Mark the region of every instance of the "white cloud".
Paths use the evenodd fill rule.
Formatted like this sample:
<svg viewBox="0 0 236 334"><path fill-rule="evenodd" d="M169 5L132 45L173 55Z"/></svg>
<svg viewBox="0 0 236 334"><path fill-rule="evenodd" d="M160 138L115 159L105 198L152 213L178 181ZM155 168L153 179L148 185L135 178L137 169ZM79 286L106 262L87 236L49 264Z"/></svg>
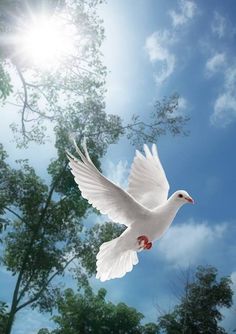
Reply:
<svg viewBox="0 0 236 334"><path fill-rule="evenodd" d="M189 20L193 18L196 13L197 8L196 4L192 1L184 0L180 0L179 3L179 11L170 10L169 14L172 20L172 25L175 27L180 26L186 24Z"/></svg>
<svg viewBox="0 0 236 334"><path fill-rule="evenodd" d="M155 74L155 79L158 84L162 83L173 73L175 66L176 58L175 60L175 55L170 52L167 47L167 44L173 43L174 39L173 35L171 35L169 31L165 30L164 32L158 31L155 32L146 39L145 48L148 54L149 58L152 63L159 62L160 66L159 72Z"/></svg>
<svg viewBox="0 0 236 334"><path fill-rule="evenodd" d="M120 160L117 164L113 163L112 161L108 161L106 172L108 178L116 184L122 187L122 188L126 188L128 184L128 178L129 170L128 163L129 162Z"/></svg>
<svg viewBox="0 0 236 334"><path fill-rule="evenodd" d="M225 55L224 53L217 53L212 56L212 57L208 59L206 63L206 67L207 75L215 74L217 72L222 69L225 64L226 64L226 60Z"/></svg>
<svg viewBox="0 0 236 334"><path fill-rule="evenodd" d="M216 11L215 11L213 20L211 25L211 29L214 34L218 36L218 38L222 38L225 34L226 28L226 19L220 14Z"/></svg>
<svg viewBox="0 0 236 334"><path fill-rule="evenodd" d="M214 105L214 111L210 118L211 124L215 125L216 126L224 127L235 121L236 117L236 97L235 93L236 79L236 66L232 66L234 67L229 67L225 70L224 75L225 77L224 82L224 86L223 91L217 98Z"/></svg>
<svg viewBox="0 0 236 334"><path fill-rule="evenodd" d="M174 72L176 64L176 57L174 53L170 50L170 46L177 42L180 39L176 37L176 26L182 26L194 17L197 8L196 4L192 1L186 0L179 0L179 8L178 12L171 10L169 13L172 19L172 26L170 30L156 31L146 38L145 47L149 57L149 59L153 64L158 63L158 69L159 70L155 71L154 77L157 84L161 84L167 80L171 75Z"/></svg>
<svg viewBox="0 0 236 334"><path fill-rule="evenodd" d="M226 229L226 224L219 224L212 227L207 222L197 223L191 220L189 222L178 225L171 227L160 241L158 249L160 253L171 265L175 266L179 266L186 267L190 265L196 264L203 255L207 253L207 248L211 246L220 239L223 235Z"/></svg>
<svg viewBox="0 0 236 334"><path fill-rule="evenodd" d="M214 106L214 111L212 115L211 116L210 120L213 125L221 127L225 127L230 124L235 120L236 116L236 97L231 94L233 93L229 92L220 95L217 99Z"/></svg>

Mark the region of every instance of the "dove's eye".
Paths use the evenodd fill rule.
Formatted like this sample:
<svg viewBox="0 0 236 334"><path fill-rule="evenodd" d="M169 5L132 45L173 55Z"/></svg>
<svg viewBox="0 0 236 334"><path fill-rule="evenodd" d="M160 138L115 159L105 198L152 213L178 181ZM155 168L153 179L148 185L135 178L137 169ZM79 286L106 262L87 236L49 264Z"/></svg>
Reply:
<svg viewBox="0 0 236 334"><path fill-rule="evenodd" d="M183 198L183 195L181 194L178 195L179 198Z"/></svg>

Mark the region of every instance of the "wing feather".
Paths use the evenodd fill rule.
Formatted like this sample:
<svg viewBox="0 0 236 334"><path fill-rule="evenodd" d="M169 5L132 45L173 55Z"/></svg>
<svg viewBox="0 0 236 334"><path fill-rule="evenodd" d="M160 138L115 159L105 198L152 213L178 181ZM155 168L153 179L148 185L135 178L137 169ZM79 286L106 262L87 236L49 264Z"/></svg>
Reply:
<svg viewBox="0 0 236 334"><path fill-rule="evenodd" d="M136 155L133 162L129 179L128 191L138 202L142 204L149 209L153 209L163 203L167 200L169 188L169 184L159 158L156 145L153 143L151 152L147 145L144 145L145 156L141 154L137 149L136 151Z"/></svg>
<svg viewBox="0 0 236 334"><path fill-rule="evenodd" d="M83 145L85 156L76 145L76 148L81 160L79 160L71 154L67 152L70 167L75 180L78 185L82 195L89 203L103 214L107 214L113 221L129 226L138 219L144 219L151 212L140 203L128 193L102 175L95 166L91 160L85 144Z"/></svg>

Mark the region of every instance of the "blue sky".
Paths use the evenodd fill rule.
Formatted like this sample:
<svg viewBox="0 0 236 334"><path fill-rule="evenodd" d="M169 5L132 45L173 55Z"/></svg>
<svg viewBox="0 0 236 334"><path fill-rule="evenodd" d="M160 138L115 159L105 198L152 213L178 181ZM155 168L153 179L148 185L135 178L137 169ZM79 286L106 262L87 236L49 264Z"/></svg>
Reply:
<svg viewBox="0 0 236 334"><path fill-rule="evenodd" d="M210 264L218 267L220 275L230 275L233 281L233 287L236 293L236 264L235 260L236 244L235 182L236 158L234 148L236 137L236 56L236 28L233 15L236 11L236 2L232 0L225 1L145 0L110 0L101 9L99 14L103 17L107 37L103 47L105 63L109 70L107 85L107 112L120 114L126 122L134 112L144 116L150 112L154 101L177 91L181 95L180 112L189 115L191 119L188 125L190 136L175 138L168 136L160 138L158 145L160 157L170 184L170 193L180 189L186 189L196 201L196 205L187 205L182 208L169 231L150 251L139 254L140 263L122 279L101 283L94 278L91 281L95 289L102 287L108 289L108 299L117 302L123 301L144 313L147 321L155 321L157 316L156 304L166 311L176 302L170 287L177 279L178 269L201 264ZM125 187L135 149L123 138L119 143L110 147L103 161L104 174ZM15 110L5 107L1 122L0 139L11 153L11 161L23 156L29 157L41 175L46 176L40 160L43 155L45 166L54 152L52 145L48 144L46 153L45 147L37 147L32 145L29 150L23 152L15 149L14 143L10 142L11 135L6 126L15 115ZM48 319L30 310L28 314L21 314L15 325L14 334L37 333L37 329L48 325ZM1 282L0 299L7 300L8 291L11 281L7 272L1 271ZM224 310L225 318L223 324L229 333L236 326L235 313L230 310ZM32 321L29 325L21 322L26 317ZM92 217L95 221L102 218Z"/></svg>

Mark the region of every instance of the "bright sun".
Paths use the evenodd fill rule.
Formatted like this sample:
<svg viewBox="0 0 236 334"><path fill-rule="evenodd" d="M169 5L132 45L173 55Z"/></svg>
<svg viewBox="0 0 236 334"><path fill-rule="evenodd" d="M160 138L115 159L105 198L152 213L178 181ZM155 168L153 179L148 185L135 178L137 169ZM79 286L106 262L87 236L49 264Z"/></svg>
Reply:
<svg viewBox="0 0 236 334"><path fill-rule="evenodd" d="M28 26L24 28L20 35L20 51L26 59L39 67L52 67L56 66L68 55L73 53L75 47L74 44L74 37L75 31L74 27L68 25L63 18L59 18L35 17L32 21Z"/></svg>

